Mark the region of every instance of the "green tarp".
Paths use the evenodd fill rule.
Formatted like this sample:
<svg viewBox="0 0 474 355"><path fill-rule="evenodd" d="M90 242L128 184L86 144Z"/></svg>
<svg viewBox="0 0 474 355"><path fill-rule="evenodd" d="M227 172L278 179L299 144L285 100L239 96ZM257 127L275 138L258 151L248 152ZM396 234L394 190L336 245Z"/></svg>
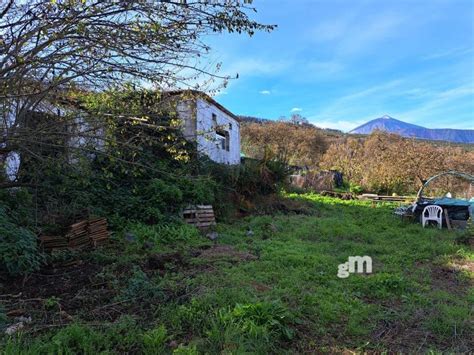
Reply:
<svg viewBox="0 0 474 355"><path fill-rule="evenodd" d="M433 202L433 204L445 206L464 206L468 207L472 205L474 205L474 201L470 201L461 199L450 198L444 197L445 198L438 199Z"/></svg>

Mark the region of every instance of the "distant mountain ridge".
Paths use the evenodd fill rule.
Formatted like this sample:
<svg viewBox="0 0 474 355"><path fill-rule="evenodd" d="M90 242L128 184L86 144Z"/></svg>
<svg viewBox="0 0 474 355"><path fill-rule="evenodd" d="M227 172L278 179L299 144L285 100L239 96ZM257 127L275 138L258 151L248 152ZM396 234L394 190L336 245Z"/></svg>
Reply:
<svg viewBox="0 0 474 355"><path fill-rule="evenodd" d="M445 141L468 144L474 144L474 130L451 129L447 128L431 129L401 121L386 115L385 116L372 120L350 131L349 133L356 134L369 134L376 130L381 130L391 133L395 133L405 137L409 137L421 139Z"/></svg>

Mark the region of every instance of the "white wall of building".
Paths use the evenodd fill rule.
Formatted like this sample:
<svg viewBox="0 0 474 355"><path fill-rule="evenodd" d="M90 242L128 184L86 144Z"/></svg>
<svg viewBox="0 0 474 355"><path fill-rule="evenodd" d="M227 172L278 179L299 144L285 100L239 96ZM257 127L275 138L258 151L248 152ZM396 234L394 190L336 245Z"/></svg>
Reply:
<svg viewBox="0 0 474 355"><path fill-rule="evenodd" d="M232 165L240 163L240 126L239 122L229 115L205 100L198 98L196 101L196 122L197 146L199 152L208 156L213 160L219 163L230 164ZM216 134L213 119L213 114L215 114L217 126L224 130L228 131L230 140L229 145L229 151L222 148L216 138Z"/></svg>

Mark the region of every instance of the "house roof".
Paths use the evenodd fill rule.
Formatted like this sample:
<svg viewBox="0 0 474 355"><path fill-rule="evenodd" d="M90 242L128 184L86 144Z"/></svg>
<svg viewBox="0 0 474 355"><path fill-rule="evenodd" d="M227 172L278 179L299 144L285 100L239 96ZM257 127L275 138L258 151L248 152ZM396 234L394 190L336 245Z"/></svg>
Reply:
<svg viewBox="0 0 474 355"><path fill-rule="evenodd" d="M195 98L200 98L215 106L225 113L230 116L238 122L241 122L240 118L215 100L209 95L204 92L196 90L186 89L188 90L180 90L166 91L165 93L169 95L180 95L184 97Z"/></svg>

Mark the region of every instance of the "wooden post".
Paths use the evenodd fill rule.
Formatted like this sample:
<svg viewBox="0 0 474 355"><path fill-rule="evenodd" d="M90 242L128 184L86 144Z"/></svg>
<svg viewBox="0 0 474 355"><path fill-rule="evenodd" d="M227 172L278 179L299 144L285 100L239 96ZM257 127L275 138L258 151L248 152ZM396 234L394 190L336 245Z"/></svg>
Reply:
<svg viewBox="0 0 474 355"><path fill-rule="evenodd" d="M447 209L444 209L444 213L445 219L447 226L448 230L451 230L452 229L451 224L449 218Z"/></svg>

